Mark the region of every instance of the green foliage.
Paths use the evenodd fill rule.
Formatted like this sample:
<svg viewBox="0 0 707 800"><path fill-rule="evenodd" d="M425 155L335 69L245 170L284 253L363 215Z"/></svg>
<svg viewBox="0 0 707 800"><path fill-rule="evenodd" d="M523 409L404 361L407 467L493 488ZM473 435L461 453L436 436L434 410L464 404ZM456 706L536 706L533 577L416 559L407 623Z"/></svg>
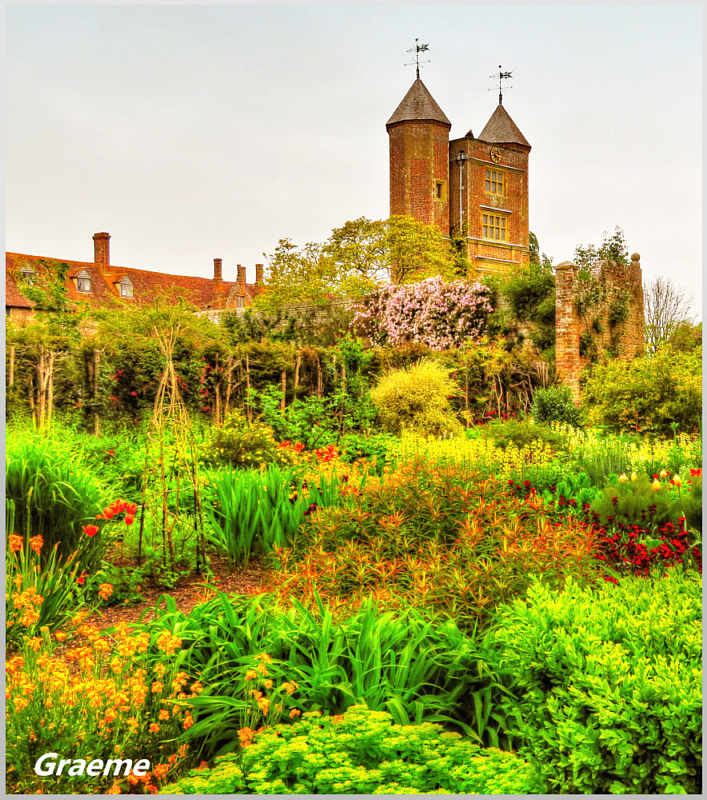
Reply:
<svg viewBox="0 0 707 800"><path fill-rule="evenodd" d="M510 722L495 713L495 681L483 662L477 659L475 645L452 621L431 620L414 607L404 612L382 613L369 598L352 614L335 622L330 609L318 600L315 611L308 610L293 597L282 610L267 595L227 597L221 593L216 599L193 609L188 615L178 611L172 599L161 617L144 625L154 643L162 630L169 630L183 641L182 649L171 659L177 668L199 675L205 690L192 700L195 723L186 734L200 743L205 757L237 749L237 732L252 721L252 677L247 677L256 655L267 654L267 678L273 682L265 697L275 694L282 707L270 721L277 722L277 713L286 721L292 708L337 714L358 703L390 713L397 724L435 720L456 725L477 741L496 745L508 743L503 732ZM296 682L293 693L280 693L282 683ZM145 656L148 662L165 657L155 649Z"/></svg>
<svg viewBox="0 0 707 800"><path fill-rule="evenodd" d="M364 459L373 461L379 474L382 470L391 451L395 446L397 439L389 434L375 433L368 435L363 435L355 433L348 433L339 441L339 448L342 458L350 463Z"/></svg>
<svg viewBox="0 0 707 800"><path fill-rule="evenodd" d="M702 605L700 576L673 570L664 579L624 578L617 585L606 583L598 587L583 587L570 582L560 594L536 583L526 597L499 611L497 626L486 642L489 652L494 653L508 686L517 693L523 721L521 754L531 759L546 781L550 792L574 794L591 793L655 794L660 793L700 793L702 756L701 635Z"/></svg>
<svg viewBox="0 0 707 800"><path fill-rule="evenodd" d="M693 477L689 485L674 489L665 481L654 480L642 473L629 480L615 481L601 490L592 502L591 511L596 514L599 522L604 527L611 527L615 525L637 526L655 532L660 526L669 521L676 522L680 517L685 517L693 528L701 529L701 517L702 503L701 490L702 484L701 477Z"/></svg>
<svg viewBox="0 0 707 800"><path fill-rule="evenodd" d="M543 786L532 767L519 756L493 748L483 749L468 739L429 722L412 725L395 724L389 712L368 710L363 704L349 708L343 715L330 717L309 711L294 725L279 725L258 735L256 741L237 754L219 758L212 770L196 771L162 790L173 793L334 794L400 794L411 793L522 794L542 791Z"/></svg>
<svg viewBox="0 0 707 800"><path fill-rule="evenodd" d="M546 442L552 445L559 445L562 441L563 437L545 425L537 424L524 420L509 420L503 421L495 420L488 423L481 428L482 435L493 439L498 446L505 448L512 444L519 448L537 441ZM473 435L471 431L467 431L467 435Z"/></svg>
<svg viewBox="0 0 707 800"><path fill-rule="evenodd" d="M213 428L210 438L202 445L204 460L241 468L256 467L266 464L285 464L289 463L288 450L279 448L274 436L272 428L255 419L250 424L244 414L239 408L229 413L221 426Z"/></svg>
<svg viewBox="0 0 707 800"><path fill-rule="evenodd" d="M46 554L58 544L58 557L63 559L80 550L80 566L89 570L99 563L107 545L107 540L102 532L88 540L82 529L83 525L93 522L102 505L104 490L92 473L82 465L74 463L71 451L51 438L37 434L27 434L11 438L6 449L6 500L14 502L14 515L15 531L27 538L40 534L43 538Z"/></svg>
<svg viewBox="0 0 707 800"><path fill-rule="evenodd" d="M234 564L246 564L256 552L262 554L289 545L297 528L316 507L338 504L341 500L340 488L337 480L320 475L317 486L296 478L293 472L272 466L264 472L234 472L230 470L217 471L210 476L206 491L206 511L211 524L210 541L227 554Z"/></svg>
<svg viewBox="0 0 707 800"><path fill-rule="evenodd" d="M590 423L605 425L614 430L664 434L672 432L674 423L678 430L693 433L701 424L702 390L701 358L698 351L676 352L666 346L653 354L628 361L624 359L614 359L595 367L588 378L584 387L583 402Z"/></svg>
<svg viewBox="0 0 707 800"><path fill-rule="evenodd" d="M577 428L581 423L581 411L574 403L569 387L561 385L537 389L534 394L531 411L534 422L539 423L564 422Z"/></svg>
<svg viewBox="0 0 707 800"><path fill-rule="evenodd" d="M451 410L449 402L459 391L449 376L449 371L433 360L424 360L411 367L392 371L382 378L371 393L384 429L397 435L406 429L427 436L453 435L461 431L461 426Z"/></svg>
<svg viewBox="0 0 707 800"><path fill-rule="evenodd" d="M504 288L504 294L509 303L516 318L521 321L542 321L546 323L554 324L554 296L555 282L553 272L537 264L532 264L526 272L516 275L510 279ZM546 319L549 315L547 307L539 314L539 306L550 298L553 311L551 319Z"/></svg>
<svg viewBox="0 0 707 800"><path fill-rule="evenodd" d="M628 249L623 230L617 225L613 233L603 232L601 245L597 246L593 244L577 245L573 260L581 269L589 269L601 261L605 260L611 263L629 265Z"/></svg>

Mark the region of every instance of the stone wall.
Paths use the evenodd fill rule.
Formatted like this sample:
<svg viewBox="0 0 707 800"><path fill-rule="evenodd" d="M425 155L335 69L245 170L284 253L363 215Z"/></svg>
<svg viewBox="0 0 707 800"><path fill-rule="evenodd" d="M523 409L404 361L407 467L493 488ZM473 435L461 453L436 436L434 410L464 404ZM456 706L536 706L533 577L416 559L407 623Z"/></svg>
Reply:
<svg viewBox="0 0 707 800"><path fill-rule="evenodd" d="M644 318L642 276L639 254L633 253L629 266L604 261L597 264L591 271L589 276L582 276L578 266L570 262L564 262L556 267L556 369L558 380L570 387L575 403L580 401L580 379L583 369L592 361L609 356L631 359L644 352ZM584 303L577 303L580 297L585 297Z"/></svg>

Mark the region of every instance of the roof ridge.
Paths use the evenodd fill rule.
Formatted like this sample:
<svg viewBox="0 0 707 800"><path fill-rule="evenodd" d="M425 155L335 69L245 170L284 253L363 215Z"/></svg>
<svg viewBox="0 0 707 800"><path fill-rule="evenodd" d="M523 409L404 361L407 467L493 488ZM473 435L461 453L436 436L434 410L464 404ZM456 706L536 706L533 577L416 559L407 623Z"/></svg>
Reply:
<svg viewBox="0 0 707 800"><path fill-rule="evenodd" d="M519 144L526 147L531 146L509 114L503 105L499 103L481 132L477 138L485 142L502 144L511 143Z"/></svg>

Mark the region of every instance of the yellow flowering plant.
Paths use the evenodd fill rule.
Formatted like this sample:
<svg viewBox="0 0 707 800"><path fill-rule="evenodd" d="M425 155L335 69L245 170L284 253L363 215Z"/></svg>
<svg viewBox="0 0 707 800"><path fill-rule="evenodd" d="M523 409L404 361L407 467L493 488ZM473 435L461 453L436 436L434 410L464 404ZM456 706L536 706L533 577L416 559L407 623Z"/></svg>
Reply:
<svg viewBox="0 0 707 800"><path fill-rule="evenodd" d="M147 667L138 661L150 645L150 636L120 623L107 633L85 623L86 611L75 615L67 630L52 634L44 627L39 636L33 637L6 663L7 743L7 786L15 793L40 792L109 792L156 792L160 783L173 778L188 754L188 745L175 746L174 740L194 723L188 703L202 690L200 684L175 665L172 656L181 643L178 638L166 633L157 643L163 659ZM147 756L151 761L150 771L145 775L131 774L118 780L111 776L37 776L34 771L35 759L47 752L76 755L85 759L129 758L135 760Z"/></svg>

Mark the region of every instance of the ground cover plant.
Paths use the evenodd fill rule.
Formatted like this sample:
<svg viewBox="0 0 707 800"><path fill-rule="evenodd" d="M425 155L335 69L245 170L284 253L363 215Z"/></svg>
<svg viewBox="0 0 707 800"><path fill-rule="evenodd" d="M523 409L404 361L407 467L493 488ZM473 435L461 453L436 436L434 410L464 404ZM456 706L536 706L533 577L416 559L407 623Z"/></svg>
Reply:
<svg viewBox="0 0 707 800"><path fill-rule="evenodd" d="M23 408L36 368L30 330L12 334L15 348L7 452L7 783L12 792L228 793L232 792L699 793L701 762L700 638L702 449L695 396L696 355L656 353L638 359L597 361L587 373L581 407L553 379L551 322L552 271L546 266L505 286L475 287L457 328L438 315L428 337L399 303L466 298L463 286L441 291L438 280L386 296L389 321L368 319L374 341L356 338L349 322L244 316L218 327L177 307L135 310L129 318L95 319L91 338L57 339L56 392L44 397L41 411ZM80 744L83 759L148 757L148 773L37 775L33 765L44 752L71 758ZM327 257L341 258L351 231L341 231ZM302 257L283 244L279 258ZM647 388L654 367L660 386Z"/></svg>

